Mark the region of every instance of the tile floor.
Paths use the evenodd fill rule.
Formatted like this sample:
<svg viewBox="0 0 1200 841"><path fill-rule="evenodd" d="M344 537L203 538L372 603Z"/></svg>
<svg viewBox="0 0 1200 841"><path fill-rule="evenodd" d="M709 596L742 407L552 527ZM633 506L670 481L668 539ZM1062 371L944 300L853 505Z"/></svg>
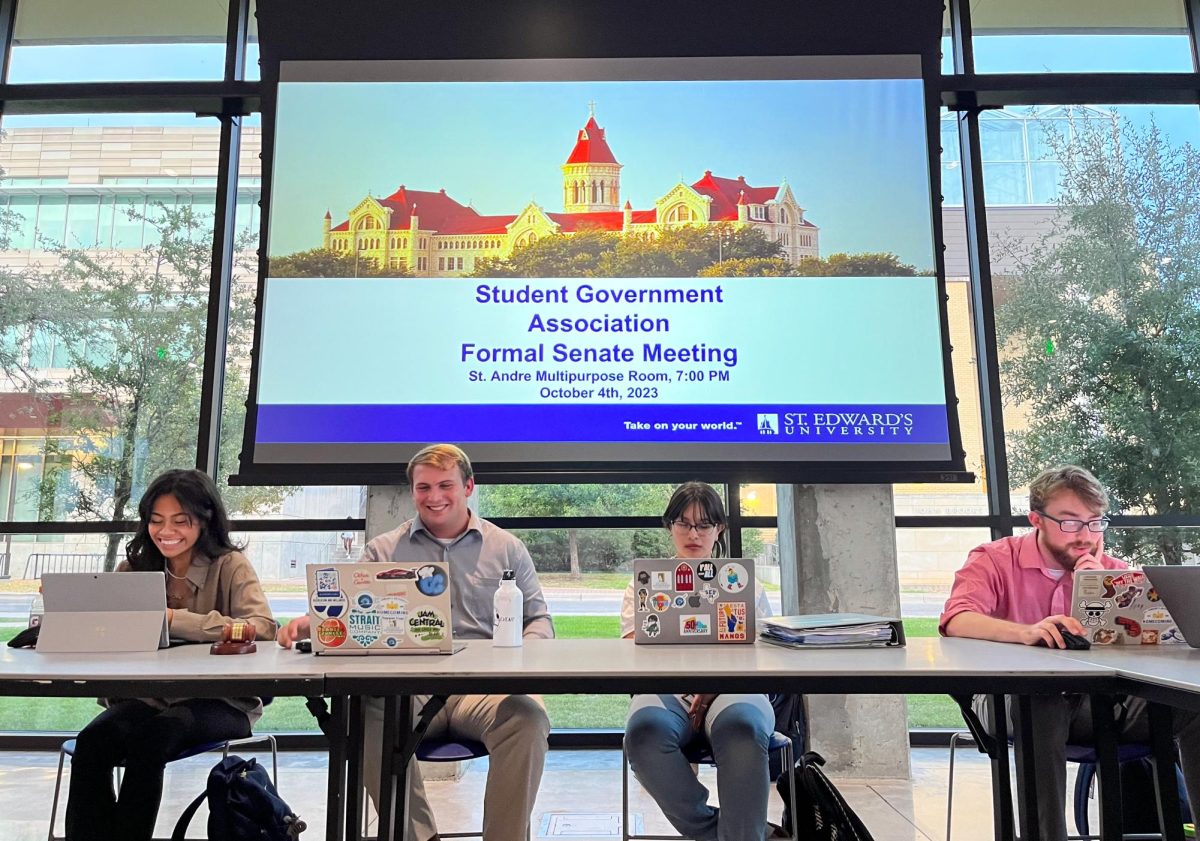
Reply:
<svg viewBox="0 0 1200 841"><path fill-rule="evenodd" d="M551 751L534 813L534 838L609 839L620 837L620 752L609 750ZM945 822L948 750L944 748L912 749L912 780L834 780L878 841L945 841ZM46 837L57 759L57 754L0 752L0 841L39 841ZM979 841L992 838L990 781L985 758L969 749L962 749L956 765L954 840ZM281 793L311 826L302 837L306 841L323 839L326 762L322 753L281 753ZM458 781L431 781L426 784L441 830L449 832L469 830L479 826L487 760L476 760ZM169 838L175 818L202 787L213 757L208 755L170 765L157 835ZM635 782L631 788L631 807L636 827L654 834L670 834L671 828ZM189 838L203 838L206 813L202 809L194 819ZM702 767L702 781L715 792L715 771ZM773 795L772 810L776 820L781 804ZM62 803L57 831L62 832Z"/></svg>

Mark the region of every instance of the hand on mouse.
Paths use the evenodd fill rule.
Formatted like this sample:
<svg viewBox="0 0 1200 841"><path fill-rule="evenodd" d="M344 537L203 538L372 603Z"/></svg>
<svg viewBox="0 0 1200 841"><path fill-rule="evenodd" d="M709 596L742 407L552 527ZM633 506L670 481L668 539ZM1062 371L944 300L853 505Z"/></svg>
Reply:
<svg viewBox="0 0 1200 841"><path fill-rule="evenodd" d="M1053 615L1027 627L1021 635L1021 642L1026 645L1044 645L1051 648L1066 649L1067 645L1061 634L1060 627L1072 633L1084 636L1085 632L1078 620L1070 616L1064 615Z"/></svg>

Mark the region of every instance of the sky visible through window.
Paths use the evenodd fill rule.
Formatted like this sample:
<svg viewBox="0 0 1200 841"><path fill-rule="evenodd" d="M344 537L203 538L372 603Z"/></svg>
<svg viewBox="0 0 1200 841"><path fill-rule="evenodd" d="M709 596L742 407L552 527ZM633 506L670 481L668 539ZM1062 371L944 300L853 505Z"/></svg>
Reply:
<svg viewBox="0 0 1200 841"><path fill-rule="evenodd" d="M989 73L1138 72L1189 72L1194 69L1189 39L1183 32L1176 34L1146 35L1120 34L1037 34L978 36L974 39L976 72ZM12 83L129 81L140 80L211 80L223 77L225 51L224 44L175 44L135 44L16 46L13 51L8 79ZM258 79L258 44L250 43L247 50L246 78ZM949 38L943 39L942 73L953 73Z"/></svg>
<svg viewBox="0 0 1200 841"><path fill-rule="evenodd" d="M999 35L974 37L975 72L988 73L1182 72L1189 72L1194 69L1189 40L1186 33L1160 35L1096 34ZM941 70L946 75L954 72L949 38L944 38Z"/></svg>

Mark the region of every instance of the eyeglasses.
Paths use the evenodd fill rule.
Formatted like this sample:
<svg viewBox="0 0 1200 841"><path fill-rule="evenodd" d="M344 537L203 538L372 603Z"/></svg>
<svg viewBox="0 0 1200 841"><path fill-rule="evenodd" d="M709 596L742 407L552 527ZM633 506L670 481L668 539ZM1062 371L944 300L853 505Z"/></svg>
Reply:
<svg viewBox="0 0 1200 841"><path fill-rule="evenodd" d="M1090 532L1097 533L1105 532L1111 521L1106 517L1085 521L1077 519L1060 519L1048 514L1040 509L1037 513L1044 517L1057 523L1064 533L1078 533L1086 527Z"/></svg>
<svg viewBox="0 0 1200 841"><path fill-rule="evenodd" d="M703 522L694 524L681 520L676 520L671 522L671 529L677 533L684 535L694 530L699 536L706 536L712 533L716 526L716 524L709 522Z"/></svg>

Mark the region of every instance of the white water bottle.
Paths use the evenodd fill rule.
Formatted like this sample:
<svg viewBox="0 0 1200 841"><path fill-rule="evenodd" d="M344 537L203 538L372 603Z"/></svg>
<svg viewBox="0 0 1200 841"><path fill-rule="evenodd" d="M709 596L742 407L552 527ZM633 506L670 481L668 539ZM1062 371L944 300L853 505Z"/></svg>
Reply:
<svg viewBox="0 0 1200 841"><path fill-rule="evenodd" d="M520 647L523 642L523 594L516 584L514 570L506 569L503 573L501 583L494 596L494 610L493 643L494 647Z"/></svg>
<svg viewBox="0 0 1200 841"><path fill-rule="evenodd" d="M30 606L28 621L28 627L34 627L41 624L44 612L44 604L43 597L40 591L35 596Z"/></svg>

